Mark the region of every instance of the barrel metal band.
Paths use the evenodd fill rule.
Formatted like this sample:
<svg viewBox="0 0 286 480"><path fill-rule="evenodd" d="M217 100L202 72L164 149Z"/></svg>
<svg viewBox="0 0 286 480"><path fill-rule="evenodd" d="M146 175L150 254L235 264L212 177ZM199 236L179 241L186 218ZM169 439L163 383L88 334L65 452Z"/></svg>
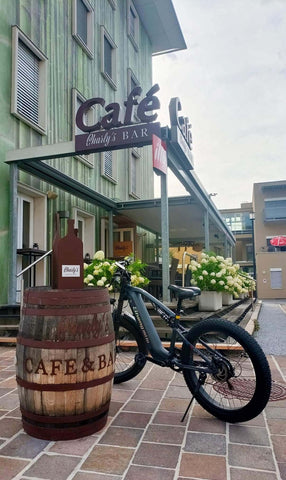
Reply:
<svg viewBox="0 0 286 480"><path fill-rule="evenodd" d="M114 341L115 337L114 333L110 334L110 335L96 339L96 338L78 340L72 341L73 340L67 341L63 341L41 340L36 340L29 338L25 338L21 336L18 336L17 341L18 344L30 347L44 349L54 349L59 350L66 349L81 348L85 348L99 346L110 343L110 342Z"/></svg>
<svg viewBox="0 0 286 480"><path fill-rule="evenodd" d="M58 317L65 316L78 316L83 315L81 316L91 315L99 313L107 313L111 314L109 305L104 306L100 305L92 305L84 306L83 308L79 306L78 308L72 305L73 306L62 305L58 308L51 306L42 308L39 304L34 309L29 306L23 306L22 311L22 316L33 317L45 316L49 317L49 316L53 317L54 316Z"/></svg>
<svg viewBox="0 0 286 480"><path fill-rule="evenodd" d="M112 380L114 376L114 371L112 373L104 377L85 382L81 382L72 384L71 383L53 384L38 384L30 382L20 378L19 376L16 376L16 380L18 385L29 390L42 391L49 391L58 392L65 391L80 390L104 384Z"/></svg>
<svg viewBox="0 0 286 480"><path fill-rule="evenodd" d="M82 421L91 419L99 417L107 411L108 411L110 405L110 401L99 408L90 412L86 412L81 414L71 415L52 416L36 414L27 410L22 407L20 407L21 412L24 417L30 420L43 423L49 423L60 424L64 422L75 423Z"/></svg>

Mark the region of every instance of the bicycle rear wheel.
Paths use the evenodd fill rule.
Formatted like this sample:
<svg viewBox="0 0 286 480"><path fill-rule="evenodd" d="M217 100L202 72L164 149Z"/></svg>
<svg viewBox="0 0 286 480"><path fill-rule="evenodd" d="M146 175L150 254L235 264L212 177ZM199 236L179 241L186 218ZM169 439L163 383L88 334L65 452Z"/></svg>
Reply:
<svg viewBox="0 0 286 480"><path fill-rule="evenodd" d="M115 368L114 383L116 384L128 381L136 376L144 367L145 363L142 359L147 353L147 345L138 326L125 314L120 316L119 328L116 328L116 338ZM138 354L142 354L141 360L139 359Z"/></svg>
<svg viewBox="0 0 286 480"><path fill-rule="evenodd" d="M185 369L183 373L186 383L200 405L210 413L218 418L232 423L247 421L257 416L264 408L268 402L271 390L271 374L267 360L262 350L255 340L244 330L240 327L227 321L219 319L207 319L194 326L188 333L187 338L190 343L195 346L212 361L212 365L216 368L216 372L212 374L201 375L197 372ZM199 355L193 354L190 348L184 344L182 350L182 362L205 367L205 361ZM217 351L219 355L215 356Z"/></svg>

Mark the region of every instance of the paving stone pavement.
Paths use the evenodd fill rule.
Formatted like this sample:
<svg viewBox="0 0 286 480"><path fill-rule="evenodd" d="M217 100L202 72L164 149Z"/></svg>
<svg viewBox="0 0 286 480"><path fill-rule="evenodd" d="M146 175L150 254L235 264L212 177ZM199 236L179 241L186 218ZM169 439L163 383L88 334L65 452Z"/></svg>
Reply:
<svg viewBox="0 0 286 480"><path fill-rule="evenodd" d="M230 424L217 420L195 403L184 423L180 421L189 401L189 393L181 375L148 363L137 379L113 387L111 407L109 412L108 425L96 434L76 440L54 442L36 439L26 434L22 428L15 377L15 348L0 346L0 480L33 480L37 479L52 480L273 480L286 480L286 400L271 401L258 417L244 424ZM268 356L273 379L286 388L286 355Z"/></svg>
<svg viewBox="0 0 286 480"><path fill-rule="evenodd" d="M286 354L286 301L283 299L279 299L275 300L263 300L258 318L259 325L259 329L254 336L261 346L266 354L281 355Z"/></svg>

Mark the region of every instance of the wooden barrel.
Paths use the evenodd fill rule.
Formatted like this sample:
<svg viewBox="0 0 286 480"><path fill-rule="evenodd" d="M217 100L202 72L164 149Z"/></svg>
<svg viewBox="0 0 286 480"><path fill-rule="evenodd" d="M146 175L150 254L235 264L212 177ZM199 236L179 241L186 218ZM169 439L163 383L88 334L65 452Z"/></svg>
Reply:
<svg viewBox="0 0 286 480"><path fill-rule="evenodd" d="M35 437L50 440L63 440L77 438L91 434L101 429L107 421L114 371L114 334L108 289L88 287L80 290L57 290L36 287L25 290L16 349L17 364L16 371L18 388L24 431Z"/></svg>

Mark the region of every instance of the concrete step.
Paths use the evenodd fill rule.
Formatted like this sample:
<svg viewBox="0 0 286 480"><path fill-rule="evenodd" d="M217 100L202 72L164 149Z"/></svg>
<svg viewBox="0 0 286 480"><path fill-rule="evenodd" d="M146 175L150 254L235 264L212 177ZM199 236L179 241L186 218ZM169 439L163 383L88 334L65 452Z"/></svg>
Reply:
<svg viewBox="0 0 286 480"><path fill-rule="evenodd" d="M20 304L14 304L12 305L9 304L5 305L0 305L0 343L16 343L16 335L19 327L20 317Z"/></svg>

